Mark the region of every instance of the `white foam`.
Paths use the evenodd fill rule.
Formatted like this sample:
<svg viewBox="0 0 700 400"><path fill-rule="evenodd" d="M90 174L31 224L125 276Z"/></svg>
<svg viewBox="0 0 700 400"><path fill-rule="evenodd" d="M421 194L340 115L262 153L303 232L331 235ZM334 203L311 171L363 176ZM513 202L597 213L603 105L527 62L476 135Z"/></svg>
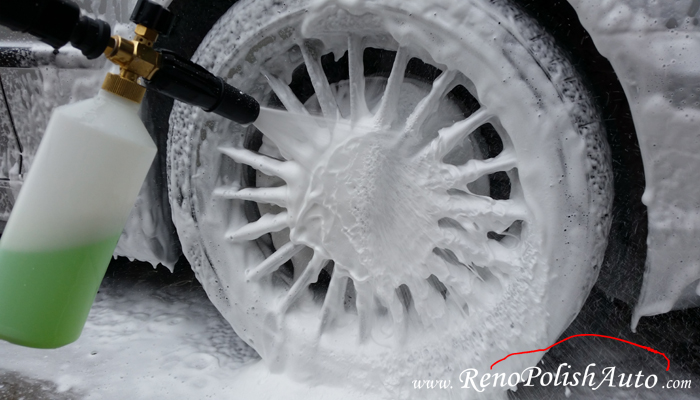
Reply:
<svg viewBox="0 0 700 400"><path fill-rule="evenodd" d="M699 304L696 290L700 276L700 249L697 245L697 239L700 235L700 209L696 200L700 197L700 186L690 183L700 169L700 159L697 155L700 150L700 89L697 85L700 74L700 31L695 1L679 2L620 0L591 1L571 0L573 5L602 55L609 59L617 74L628 98L644 163L646 187L642 200L648 210L649 225L647 261L644 283L632 322L634 328L642 316L666 313L675 307L685 307Z"/></svg>

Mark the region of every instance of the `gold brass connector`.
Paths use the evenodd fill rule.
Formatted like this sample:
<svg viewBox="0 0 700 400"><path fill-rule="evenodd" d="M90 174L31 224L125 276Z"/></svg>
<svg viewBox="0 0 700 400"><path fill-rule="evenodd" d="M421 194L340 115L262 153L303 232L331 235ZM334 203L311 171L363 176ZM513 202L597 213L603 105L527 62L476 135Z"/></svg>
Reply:
<svg viewBox="0 0 700 400"><path fill-rule="evenodd" d="M137 25L135 29L136 36L135 40L146 45L146 46L151 47L157 38L159 33L154 29L148 28L142 25Z"/></svg>
<svg viewBox="0 0 700 400"><path fill-rule="evenodd" d="M106 57L111 61L120 66L122 70L125 70L145 79L150 79L157 70L159 65L160 54L151 47L137 41L127 40L118 36L113 36L110 41L105 51Z"/></svg>
<svg viewBox="0 0 700 400"><path fill-rule="evenodd" d="M126 81L119 85L114 84L115 80L114 76L108 76L102 89L107 90L133 101L136 101L133 95L124 96L123 91L119 90L120 93L114 92L111 88L122 88L128 86L134 89L133 85L138 85L138 79L142 78L150 80L158 70L160 65L160 54L152 48L152 46L159 34L154 30L138 24L135 30L136 35L134 40L125 39L117 35L111 37L107 47L104 52L107 59L120 66L120 70L119 79ZM132 85L125 83L129 81ZM108 84L108 79L111 83Z"/></svg>

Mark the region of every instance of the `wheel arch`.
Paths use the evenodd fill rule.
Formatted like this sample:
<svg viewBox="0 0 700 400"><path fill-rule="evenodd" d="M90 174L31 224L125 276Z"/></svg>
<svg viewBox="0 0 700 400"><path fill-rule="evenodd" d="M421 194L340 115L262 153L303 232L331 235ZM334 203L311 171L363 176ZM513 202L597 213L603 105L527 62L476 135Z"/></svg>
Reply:
<svg viewBox="0 0 700 400"><path fill-rule="evenodd" d="M695 98L700 89L696 83L700 77L700 62L697 57L700 47L700 23L698 17L697 2L669 2L655 3L624 0L612 2L597 2L586 0L568 0L576 11L582 24L588 31L601 53L609 59L629 100L631 116L636 129L646 182L642 203L648 208L646 261L642 287L633 317L633 329L640 317L659 314L700 304L697 288L700 280L700 251L696 244L700 229L700 189L695 185L688 185L686 178L697 176L700 163L697 155L700 150L700 133L696 125L700 117L700 102Z"/></svg>

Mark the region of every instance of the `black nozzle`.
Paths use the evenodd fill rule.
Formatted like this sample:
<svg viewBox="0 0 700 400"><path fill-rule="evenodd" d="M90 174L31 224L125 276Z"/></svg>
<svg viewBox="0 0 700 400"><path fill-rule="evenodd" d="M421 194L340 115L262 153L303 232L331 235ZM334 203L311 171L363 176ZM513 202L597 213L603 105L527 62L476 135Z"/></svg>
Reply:
<svg viewBox="0 0 700 400"><path fill-rule="evenodd" d="M92 59L99 57L107 46L110 35L110 27L106 22L86 17L81 17L79 7L70 0L1 0L0 5L0 24L8 27L13 30L28 33L37 37L43 42L48 44L57 49L65 45L69 42L75 47L81 50L87 58Z"/></svg>
<svg viewBox="0 0 700 400"><path fill-rule="evenodd" d="M213 112L226 118L241 124L253 123L258 117L260 108L258 103L255 99L226 83L223 79L212 74L202 67L170 51L163 50L160 67L150 81L146 81L147 88L189 104L203 108L206 112Z"/></svg>
<svg viewBox="0 0 700 400"><path fill-rule="evenodd" d="M74 3L67 0L47 0L21 1L0 1L0 23L14 30L29 33L55 48L60 48L69 42L72 32L80 18L80 8Z"/></svg>
<svg viewBox="0 0 700 400"><path fill-rule="evenodd" d="M94 59L103 54L108 44L111 34L111 29L108 23L104 21L83 16L80 19L71 36L70 41L73 46L81 50L82 54L89 59Z"/></svg>
<svg viewBox="0 0 700 400"><path fill-rule="evenodd" d="M147 0L139 0L134 9L130 18L131 21L137 24L145 26L156 31L163 36L167 36L172 29L175 21L175 18L173 14L165 8L158 4Z"/></svg>

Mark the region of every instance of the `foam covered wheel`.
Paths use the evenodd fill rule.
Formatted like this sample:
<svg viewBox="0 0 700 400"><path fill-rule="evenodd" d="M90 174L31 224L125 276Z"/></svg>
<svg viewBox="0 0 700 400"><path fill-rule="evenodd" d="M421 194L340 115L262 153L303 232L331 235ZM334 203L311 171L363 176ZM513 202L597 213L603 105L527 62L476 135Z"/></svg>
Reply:
<svg viewBox="0 0 700 400"><path fill-rule="evenodd" d="M511 352L544 347L554 341L575 317L594 282L605 251L613 192L609 153L599 115L569 62L546 33L507 0L483 0L407 2L402 0L350 1L242 1L224 14L199 47L194 60L277 111L264 113L258 127L242 127L183 104L176 104L170 118L169 189L174 219L185 253L210 298L240 336L256 349L270 367L316 383L353 384L404 396L431 395L412 391L411 380L441 377L457 382L463 368L487 370L490 364ZM510 358L495 368L498 372L521 371L539 360L540 353ZM462 389L456 396L475 395Z"/></svg>

